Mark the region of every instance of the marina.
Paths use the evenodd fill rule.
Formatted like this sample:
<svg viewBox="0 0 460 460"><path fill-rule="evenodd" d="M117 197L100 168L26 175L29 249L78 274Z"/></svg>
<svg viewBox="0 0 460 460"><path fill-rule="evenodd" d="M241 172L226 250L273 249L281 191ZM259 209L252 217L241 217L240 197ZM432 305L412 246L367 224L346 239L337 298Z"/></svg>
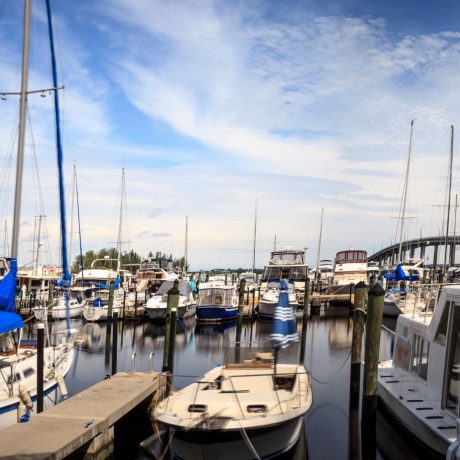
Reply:
<svg viewBox="0 0 460 460"><path fill-rule="evenodd" d="M51 0L0 0L0 35L5 48L0 59L0 236L0 459L270 460L460 460L460 274L455 123L459 122L456 100L459 25L437 5L427 5L420 16L403 0L397 7L333 0L331 4L261 1L254 5L211 0L207 2L120 0L61 2Z"/></svg>

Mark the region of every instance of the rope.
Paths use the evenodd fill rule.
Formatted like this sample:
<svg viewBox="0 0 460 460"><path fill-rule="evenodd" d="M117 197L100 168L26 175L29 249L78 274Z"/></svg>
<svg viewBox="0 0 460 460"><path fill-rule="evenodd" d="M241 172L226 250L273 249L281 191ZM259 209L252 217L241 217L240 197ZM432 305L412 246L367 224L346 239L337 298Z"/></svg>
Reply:
<svg viewBox="0 0 460 460"><path fill-rule="evenodd" d="M256 460L260 460L260 457L255 449L248 436L244 428L241 424L241 422L239 422L240 424L240 429L243 439L245 443Z"/></svg>
<svg viewBox="0 0 460 460"><path fill-rule="evenodd" d="M342 369L349 359L351 355L352 352L351 349L346 358L342 364L338 369L330 378L332 379L332 377L336 376ZM311 378L317 382L321 384L328 384L336 382L334 381L336 380L324 381L323 381L312 376L311 374Z"/></svg>

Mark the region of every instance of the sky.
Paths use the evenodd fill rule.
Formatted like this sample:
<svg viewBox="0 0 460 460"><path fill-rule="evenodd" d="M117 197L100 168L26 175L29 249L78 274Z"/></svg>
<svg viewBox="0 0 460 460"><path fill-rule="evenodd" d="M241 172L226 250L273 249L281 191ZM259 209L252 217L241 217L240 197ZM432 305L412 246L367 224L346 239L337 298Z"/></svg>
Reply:
<svg viewBox="0 0 460 460"><path fill-rule="evenodd" d="M268 261L276 234L277 247L306 248L309 266L316 264L322 207L324 212L321 258L333 258L337 251L350 248L367 249L371 254L395 240L409 145L410 121L415 118L412 156L404 237L413 238L443 233L451 125L460 125L460 4L454 0L358 1L318 1L110 0L52 1L58 63L65 163L67 222L70 228L73 166L77 169L83 250L100 249L117 240L122 167L126 171L126 205L123 210L123 247L145 255L151 250L184 255L185 219L189 216L189 263L192 270L220 267L251 267L255 208L257 202L256 266L261 268ZM30 95L20 237L20 263L30 263L35 216L45 213L49 238L43 247L42 262L59 260L59 224L53 100L47 92ZM8 254L17 143L18 97L8 96L0 101L0 247ZM23 1L0 0L0 92L18 92L21 80ZM29 90L50 88L52 84L45 0L32 0ZM452 197L459 191L457 153L454 157ZM76 255L78 235L74 216L71 257Z"/></svg>

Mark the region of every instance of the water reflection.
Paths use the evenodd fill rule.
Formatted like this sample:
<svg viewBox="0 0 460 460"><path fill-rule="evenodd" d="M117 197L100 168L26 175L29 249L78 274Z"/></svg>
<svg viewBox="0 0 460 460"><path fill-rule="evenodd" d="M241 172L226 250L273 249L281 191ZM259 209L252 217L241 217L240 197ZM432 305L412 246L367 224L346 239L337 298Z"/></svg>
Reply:
<svg viewBox="0 0 460 460"><path fill-rule="evenodd" d="M286 458L336 459L359 458L359 414L354 413L351 421L349 415L350 350L352 335L352 325L347 308L323 309L308 320L304 365L312 374L313 404L305 419L305 442L295 456ZM178 388L184 387L209 370L224 361L224 344L234 341L239 334L241 342L259 341L267 342L273 324L269 321L256 321L230 322L223 324L197 324L194 319L188 319L177 323L175 342L175 375L173 385ZM74 363L66 378L70 396L102 380L110 371L110 360L113 335L105 323L86 323L81 320L72 320L71 327L78 330ZM150 369L149 354L154 351L154 370L161 370L165 335L165 325L155 324L148 321L126 322L119 321L117 325L118 338L117 345L119 371L129 371L131 367L131 355L136 352L136 368L142 372ZM407 454L408 444L398 431L390 432L391 424L379 415L377 429L377 458L419 458L416 453ZM391 358L392 335L382 330L380 359ZM66 321L58 321L50 324L48 328L51 340L55 342L66 332ZM299 362L300 343L296 343L280 353L280 358L289 362ZM35 325L30 322L25 329L29 339L36 336ZM302 321L298 318L297 327L301 337ZM391 451L387 452L389 443L388 439L392 440Z"/></svg>

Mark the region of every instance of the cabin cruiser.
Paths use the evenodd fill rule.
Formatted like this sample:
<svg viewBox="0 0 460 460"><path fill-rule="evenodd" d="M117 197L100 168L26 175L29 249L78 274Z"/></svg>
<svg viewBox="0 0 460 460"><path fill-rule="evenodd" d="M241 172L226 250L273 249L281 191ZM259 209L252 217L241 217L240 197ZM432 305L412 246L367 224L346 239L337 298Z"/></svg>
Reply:
<svg viewBox="0 0 460 460"><path fill-rule="evenodd" d="M226 349L224 364L209 371L199 380L183 389L173 393L167 398L159 403L154 412L155 419L173 429L171 440L171 447L175 458L198 460L216 458L223 460L247 460L257 458L271 458L288 451L297 441L301 433L304 416L312 405L312 394L309 375L303 366L298 364L274 364L272 349L251 344L251 347L238 346Z"/></svg>
<svg viewBox="0 0 460 460"><path fill-rule="evenodd" d="M55 283L62 278L62 269L54 265L46 265L32 268L23 267L18 270L17 279L17 289L22 291L26 295L33 295L34 299L39 301L43 301L47 299L49 294L49 287L50 283Z"/></svg>
<svg viewBox="0 0 460 460"><path fill-rule="evenodd" d="M164 281L158 290L147 302L145 307L150 319L158 321L165 321L167 314L167 306L168 292L174 287L174 281ZM188 281L178 281L179 301L177 308L177 318L188 318L195 315L196 307L196 302L193 290L195 283Z"/></svg>
<svg viewBox="0 0 460 460"><path fill-rule="evenodd" d="M200 285L196 310L196 316L198 321L217 322L235 319L238 314L238 294L234 286L217 286L203 287Z"/></svg>
<svg viewBox="0 0 460 460"><path fill-rule="evenodd" d="M305 281L307 277L308 270L305 261L305 250L286 249L271 251L271 256L268 265L265 266L262 281L261 291L268 289L267 283L270 283L271 281L288 280L294 284L296 299L298 304L303 304L303 300L305 285Z"/></svg>
<svg viewBox="0 0 460 460"><path fill-rule="evenodd" d="M416 309L408 314L399 314L397 321L393 355L393 360L379 363L378 380L378 392L385 409L432 451L445 457L447 450L457 438L457 421L460 411L460 285L447 285L443 287L435 308Z"/></svg>
<svg viewBox="0 0 460 460"><path fill-rule="evenodd" d="M260 317L272 319L274 317L275 309L278 304L279 296L281 285L284 281L268 281L266 289L261 298L259 302L259 315ZM298 304L295 291L295 284L292 282L286 282L287 284L289 303L294 313L299 306L299 302Z"/></svg>
<svg viewBox="0 0 460 460"><path fill-rule="evenodd" d="M161 285L166 280L171 281L178 279L178 275L174 272L172 260L159 257L152 257L148 256L143 260L136 274L138 282L137 288L138 292L145 292L146 289L152 295Z"/></svg>

